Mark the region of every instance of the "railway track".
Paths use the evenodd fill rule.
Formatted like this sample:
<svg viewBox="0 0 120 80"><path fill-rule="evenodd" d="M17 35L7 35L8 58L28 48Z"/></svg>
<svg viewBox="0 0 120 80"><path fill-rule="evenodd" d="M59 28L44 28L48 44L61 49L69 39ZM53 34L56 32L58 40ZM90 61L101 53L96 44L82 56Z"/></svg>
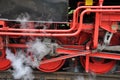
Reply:
<svg viewBox="0 0 120 80"><path fill-rule="evenodd" d="M45 73L37 71L33 72L33 73L35 77L35 79L33 80L120 80L120 78L119 74L109 75L105 74L107 75L99 75L84 73L80 73L66 72L59 72L49 73ZM11 74L10 72L6 71L2 72L0 72L0 80L15 80Z"/></svg>

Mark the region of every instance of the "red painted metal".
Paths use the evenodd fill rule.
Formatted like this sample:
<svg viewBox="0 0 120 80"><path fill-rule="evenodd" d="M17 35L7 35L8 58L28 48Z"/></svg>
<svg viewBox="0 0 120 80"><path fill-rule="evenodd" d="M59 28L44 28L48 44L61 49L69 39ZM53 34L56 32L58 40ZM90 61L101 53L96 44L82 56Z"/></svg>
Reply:
<svg viewBox="0 0 120 80"><path fill-rule="evenodd" d="M89 58L89 54L87 55L86 56L85 68L86 72L89 72L89 68L90 70L89 65L90 65Z"/></svg>
<svg viewBox="0 0 120 80"><path fill-rule="evenodd" d="M119 9L120 7L118 6L81 6L83 7L78 7L74 12L73 19L73 23L72 28L71 28L68 30L42 30L28 29L15 29L7 28L5 29L1 28L0 30L4 30L13 31L26 31L30 32L28 31L33 32L38 32L36 31L40 32L44 32L42 31L49 32L61 32L59 33L64 32L70 32L74 30L77 25L75 24L78 24L78 14L79 10L84 9L90 8L90 9L94 8L93 9L97 8L95 9L105 9L103 8L110 9L115 9L113 8L118 9ZM118 11L119 11L120 10L118 10ZM101 10L101 12L102 12L102 11ZM104 12L104 11L103 10L103 12ZM108 10L108 12L109 12L109 11Z"/></svg>
<svg viewBox="0 0 120 80"><path fill-rule="evenodd" d="M99 74L103 74L108 72L114 68L116 64L116 60L112 60L104 59L100 58L90 57L92 55L87 56L86 54L86 60L85 57L82 57L80 58L82 66L86 68L86 72L93 72ZM103 55L104 55L104 54L103 53Z"/></svg>
<svg viewBox="0 0 120 80"><path fill-rule="evenodd" d="M5 57L5 51L6 50L2 49L0 51L0 59L6 58Z"/></svg>
<svg viewBox="0 0 120 80"><path fill-rule="evenodd" d="M5 47L18 48L28 48L28 46L24 44L6 44L8 45L4 45Z"/></svg>
<svg viewBox="0 0 120 80"><path fill-rule="evenodd" d="M58 70L62 67L65 62L65 60L57 60L59 61L50 62L45 64L41 64L38 68L40 70L44 72L54 72Z"/></svg>
<svg viewBox="0 0 120 80"><path fill-rule="evenodd" d="M6 21L1 21L0 19L0 24L3 28L6 27L5 22Z"/></svg>
<svg viewBox="0 0 120 80"><path fill-rule="evenodd" d="M104 1L105 0L99 0L99 5L102 6Z"/></svg>
<svg viewBox="0 0 120 80"><path fill-rule="evenodd" d="M0 21L0 25L2 25L0 29L0 49L7 48L5 47L16 48L27 48L28 46L24 44L26 41L26 39L22 39L16 43L8 43L7 45L3 45L3 42L7 36L8 37L15 39L18 39L18 41L21 36L34 37L50 37L60 39L63 43L60 48L58 48L56 49L56 53L62 56L56 57L54 57L50 59L43 60L40 64L42 64L37 68L41 70L41 71L48 72L52 72L57 70L64 64L65 60L65 59L74 57L79 56L84 56L86 57L81 57L81 62L84 67L85 67L86 71L87 72L92 71L98 73L105 73L112 69L113 67L116 63L116 61L112 60L107 63L105 63L105 60L109 59L113 59L120 60L120 56L119 54L101 53L93 53L91 49L96 49L98 46L98 40L100 35L100 28L103 28L101 29L106 30L113 33L116 33L118 29L118 23L116 22L120 21L120 6L102 6L104 0L99 0L99 6L82 6L75 9L73 15L73 20L69 23L70 25L70 29L46 29L47 30L39 29L35 29L35 25L34 22L27 22L28 24L28 29L20 29L8 26L6 26L6 22L4 21ZM5 53L3 51L2 54L0 57L0 70L4 69L3 70L8 68L10 63L11 62L3 57L5 57ZM89 24L87 23L83 23L84 17L87 13L88 16L91 13L95 13L95 22L93 19L93 22ZM100 61L93 57L103 58ZM83 42L87 40L86 39L91 39L87 41L88 42ZM101 68L101 66L104 67L106 68ZM58 23L56 24L60 24L62 23ZM112 42L115 40L114 38ZM5 63L5 65L2 64ZM10 20L5 20L8 21Z"/></svg>
<svg viewBox="0 0 120 80"><path fill-rule="evenodd" d="M120 55L115 53L111 53L113 54L103 52L99 53L95 52L97 53L90 54L91 57L97 57L101 58L108 59L120 60Z"/></svg>
<svg viewBox="0 0 120 80"><path fill-rule="evenodd" d="M93 43L93 48L97 48L98 42L99 29L100 21L100 13L96 13L95 22L95 27L94 30L95 28L94 32Z"/></svg>
<svg viewBox="0 0 120 80"><path fill-rule="evenodd" d="M82 52L79 51L78 53L74 53L74 52L70 54L68 53L70 55L66 55L55 58L49 59L51 60L47 60L41 61L40 65L41 64L43 64L56 61L65 59L79 56L85 56L86 54L90 54L92 52L90 51L80 51ZM57 52L61 54L61 51L59 51ZM67 52L65 50L63 54ZM63 53L63 50L62 51Z"/></svg>
<svg viewBox="0 0 120 80"><path fill-rule="evenodd" d="M48 59L46 59L40 62L40 67L39 65L38 69L44 72L52 72L56 71L62 67L65 62L65 59L78 56L88 54L91 52L80 52L77 50L70 50L63 48L59 48L55 51L59 54L69 54L67 55L66 55L54 58Z"/></svg>
<svg viewBox="0 0 120 80"><path fill-rule="evenodd" d="M5 56L5 50L3 49L1 50L0 51L0 71L3 71L11 67L11 63L10 60L6 59Z"/></svg>
<svg viewBox="0 0 120 80"><path fill-rule="evenodd" d="M113 23L113 21L110 22L106 21L108 22L104 21L100 22L103 23L99 26L102 26L100 27L108 31L113 33L117 32L118 28L118 24L117 23Z"/></svg>
<svg viewBox="0 0 120 80"><path fill-rule="evenodd" d="M108 10L95 9L91 10L93 9L89 10L85 10L79 15L81 16L80 19L80 23L77 31L73 33L68 33L64 34L66 33L60 34L53 33L55 34L51 33L45 33L47 34L42 33L38 34L39 33L23 33L25 32L21 33L15 32L16 33L10 32L0 32L0 35L6 35L13 36L11 35L18 36L52 36L50 37L55 36L53 37L58 36L73 36L77 35L81 32L83 23L83 15L87 12L120 12L120 10L118 9L113 10L115 9L112 10L110 9L111 10L107 9ZM111 32L113 32L112 30ZM95 41L94 40L94 42L95 42Z"/></svg>
<svg viewBox="0 0 120 80"><path fill-rule="evenodd" d="M2 37L0 37L0 49L3 49L3 45L4 45Z"/></svg>
<svg viewBox="0 0 120 80"><path fill-rule="evenodd" d="M10 60L6 59L7 58L3 58L1 59L0 60L0 71L3 71L11 67L11 63Z"/></svg>

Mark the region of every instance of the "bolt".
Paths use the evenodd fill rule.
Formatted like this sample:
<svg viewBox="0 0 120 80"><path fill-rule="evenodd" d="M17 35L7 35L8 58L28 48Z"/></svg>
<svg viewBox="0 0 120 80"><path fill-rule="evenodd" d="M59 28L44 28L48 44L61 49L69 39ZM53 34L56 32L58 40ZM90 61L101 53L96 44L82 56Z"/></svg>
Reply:
<svg viewBox="0 0 120 80"><path fill-rule="evenodd" d="M113 24L111 27L112 30L117 30L117 25Z"/></svg>

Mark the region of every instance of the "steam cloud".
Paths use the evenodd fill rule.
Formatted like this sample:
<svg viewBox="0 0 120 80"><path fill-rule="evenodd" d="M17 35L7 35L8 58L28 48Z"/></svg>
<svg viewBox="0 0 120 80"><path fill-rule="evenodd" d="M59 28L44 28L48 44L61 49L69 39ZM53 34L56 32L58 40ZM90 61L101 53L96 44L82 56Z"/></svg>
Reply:
<svg viewBox="0 0 120 80"><path fill-rule="evenodd" d="M20 79L29 80L33 80L34 78L34 76L32 74L32 70L30 66L26 64L26 63L28 59L26 59L26 58L23 51L20 51L15 54L13 53L8 49L6 49L6 51L7 57L6 55L7 59L9 59L12 63L11 64L13 68L13 72L12 75L13 75L15 79Z"/></svg>
<svg viewBox="0 0 120 80"><path fill-rule="evenodd" d="M27 43L28 47L29 45L28 52L31 52L33 57L34 57L34 65L31 66L35 67L38 67L41 60L45 55L49 54L52 49L51 48L47 43L48 42L43 41L43 42L39 39L34 40L36 41L29 42Z"/></svg>
<svg viewBox="0 0 120 80"><path fill-rule="evenodd" d="M30 41L25 44L28 46L28 50L27 48L26 51L22 50L23 49L19 50L16 49L16 52L14 53L9 49L7 47L6 52L6 58L10 60L11 61L11 65L13 69L12 72L12 76L13 74L14 79L32 80L34 79L34 75L31 73L33 72L32 68L34 68L38 67L42 58L48 54L53 52L54 45L55 46L57 46L57 44L51 44L51 42L48 42L51 40L44 38L43 42L41 39L35 39L34 37L34 41ZM29 26L27 22L30 18L29 14L27 13L21 13L16 20L19 21L20 21L21 26L20 27L21 29L25 29L29 28ZM46 29L47 26L44 25L43 28L44 26L43 30ZM43 33L45 33L44 31ZM31 35L30 37L32 37Z"/></svg>
<svg viewBox="0 0 120 80"><path fill-rule="evenodd" d="M29 47L28 48L26 51L22 50L22 49L17 51L17 49L15 54L11 52L11 50L10 49L6 49L6 54L7 56L5 57L11 61L11 64L13 68L12 74L15 79L31 80L32 80L34 79L34 75L31 73L33 72L32 68L34 68L38 67L42 58L49 53L50 53L51 49L51 46L47 45L50 44L45 38L44 41L42 41L39 39L35 39L34 41L30 41L25 44ZM30 17L28 13L24 13L24 15L22 12L22 14L18 16L17 21L20 21L21 26L19 27L23 29L29 28L27 22L28 21ZM47 26L42 26L45 27Z"/></svg>
<svg viewBox="0 0 120 80"><path fill-rule="evenodd" d="M16 80L17 79L32 80L34 79L34 77L32 73L32 68L34 68L38 67L42 58L46 55L51 52L51 47L47 46L49 45L45 43L48 43L44 41L42 43L40 39L36 39L35 41L29 42L27 44L29 47L27 51L27 53L31 53L33 58L33 59L32 61L31 55L27 54L23 51L22 50L18 51L17 50L15 54L10 51L10 49L6 49L7 59L8 59L12 62L11 64L13 68L13 72L12 74Z"/></svg>
<svg viewBox="0 0 120 80"><path fill-rule="evenodd" d="M21 26L20 27L21 29L25 29L29 26L28 25L26 22L30 19L30 15L27 13L21 13L17 18L16 20L20 22Z"/></svg>

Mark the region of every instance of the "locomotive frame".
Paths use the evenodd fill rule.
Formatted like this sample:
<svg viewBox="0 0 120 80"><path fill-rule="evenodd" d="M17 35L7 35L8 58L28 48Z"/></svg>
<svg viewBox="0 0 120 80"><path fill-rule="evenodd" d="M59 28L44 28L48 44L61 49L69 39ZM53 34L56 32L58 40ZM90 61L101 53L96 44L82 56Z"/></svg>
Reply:
<svg viewBox="0 0 120 80"><path fill-rule="evenodd" d="M14 39L15 38L21 36L26 36L31 37L29 36L36 37L51 37L60 40L63 44L59 47L55 49L56 54L61 56L53 58L47 60L41 61L40 65L42 65L46 68L48 68L48 65L44 65L44 64L48 64L50 63L53 65L57 65L53 63L57 61L59 65L60 66L56 68L58 69L52 70L47 70L49 71L42 70L45 72L52 72L58 70L64 63L64 61L61 60L64 60L70 58L77 57L81 57L80 60L82 65L85 69L86 72L90 72L91 71L100 74L109 72L116 64L118 59L119 60L120 60L120 56L118 53L104 52L102 48L103 47L114 47L114 46L119 45L119 40L117 40L114 38L111 39L112 34L114 34L119 37L119 31L120 11L120 6L104 6L102 5L104 0L99 0L99 5L97 6L80 6L75 9L73 14L73 18L71 22L68 24L70 24L69 29L45 29L47 30L39 29L35 29L34 26L35 25L34 22L28 21L29 27L28 29L21 29L19 28L9 27L6 22L11 22L13 21L5 20L0 20L0 45L1 54L0 59L0 70L4 70L8 69L9 66L10 68L10 61L6 59L5 54L6 56L5 49L6 47L15 48L25 48L29 47L25 44L15 44L5 43L5 38L3 37L9 37ZM85 23L84 21L84 17L87 13L87 15L92 14L90 13L94 14L94 18L95 17L92 23ZM102 45L100 45L99 39L102 38ZM56 23L52 22L52 23L57 24L63 24L61 23ZM106 35L108 36L103 38L102 37ZM88 39L88 41L86 42L84 41ZM60 64L59 61L63 61ZM47 33L42 33L43 31ZM104 61L106 61L107 59L108 63ZM105 32L109 32L110 33L105 33ZM119 46L118 46L118 50L119 50ZM62 23L65 24L67 23ZM72 40L69 39L71 38ZM109 42L112 41L111 43ZM113 46L110 45L115 45ZM97 56L97 60L96 58ZM99 59L100 57L100 61Z"/></svg>

